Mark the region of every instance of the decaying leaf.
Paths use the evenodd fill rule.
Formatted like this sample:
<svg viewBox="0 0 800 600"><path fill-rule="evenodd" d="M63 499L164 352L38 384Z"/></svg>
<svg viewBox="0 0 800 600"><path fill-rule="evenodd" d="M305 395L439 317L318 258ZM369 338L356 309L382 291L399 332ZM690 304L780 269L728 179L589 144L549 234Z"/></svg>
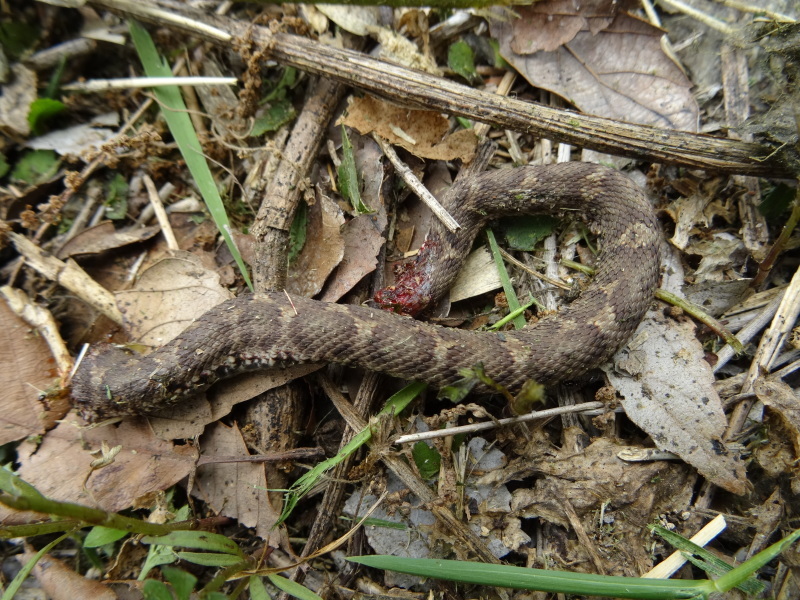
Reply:
<svg viewBox="0 0 800 600"><path fill-rule="evenodd" d="M279 515L275 512L267 496L268 485L263 464L244 462L221 462L199 466L197 472L194 493L205 502L217 513L237 519L243 526L255 528L257 535L268 541L273 534L277 543L280 534L272 529ZM230 427L218 422L201 437L201 451L205 457L244 457L249 454L238 427Z"/></svg>
<svg viewBox="0 0 800 600"><path fill-rule="evenodd" d="M53 358L45 341L11 310L4 301L0 300L0 382L2 382L2 409L0 413L0 445L28 437L42 434L55 423L55 419L61 418L66 410L52 414L39 397L58 382L58 376Z"/></svg>
<svg viewBox="0 0 800 600"><path fill-rule="evenodd" d="M62 246L56 256L61 259L69 257L97 254L105 251L124 247L131 244L139 243L151 239L162 230L159 226L138 227L133 229L117 230L112 221L103 221L95 226L85 229Z"/></svg>
<svg viewBox="0 0 800 600"><path fill-rule="evenodd" d="M660 310L650 310L628 345L614 357L614 368L605 368L610 381L622 397L622 404L628 417L650 436L658 448L675 453L698 470L708 480L725 489L743 495L748 489L744 462L721 441L727 422L719 396L713 386L714 376L710 366L704 359L703 349L695 336L695 325L687 320L680 322L669 319Z"/></svg>
<svg viewBox="0 0 800 600"><path fill-rule="evenodd" d="M344 223L344 218L339 208L330 198L320 193L314 205L309 207L305 246L296 259L290 266L287 288L288 293L311 297L319 293L329 275L343 258L345 243L341 233L341 228Z"/></svg>
<svg viewBox="0 0 800 600"><path fill-rule="evenodd" d="M561 96L584 112L637 123L690 131L697 130L698 107L690 91L691 84L682 71L661 49L662 30L626 13L609 10L604 14L593 11L601 5L559 1L541 2L529 7L518 7L519 20L503 18L490 21L492 35L498 40L502 56L534 86L549 90ZM607 8L617 3L601 3Z"/></svg>
<svg viewBox="0 0 800 600"><path fill-rule="evenodd" d="M475 154L477 139L471 130L459 130L447 136L450 126L448 120L439 113L431 111L413 110L396 106L370 96L359 98L351 98L347 113L339 122L355 129L365 136L373 131L392 144L397 145L422 158L445 160L460 159L464 162L470 162Z"/></svg>
<svg viewBox="0 0 800 600"><path fill-rule="evenodd" d="M19 447L20 477L36 487L41 493L53 499L95 506L111 511L118 511L127 508L144 495L169 488L187 475L192 469L198 452L190 445L176 445L156 438L145 419L128 419L118 425L86 429L84 423L74 415L70 415L55 428L49 431L38 447L34 441L26 441ZM108 448L122 447L111 464L93 470L91 465L98 457L104 442Z"/></svg>

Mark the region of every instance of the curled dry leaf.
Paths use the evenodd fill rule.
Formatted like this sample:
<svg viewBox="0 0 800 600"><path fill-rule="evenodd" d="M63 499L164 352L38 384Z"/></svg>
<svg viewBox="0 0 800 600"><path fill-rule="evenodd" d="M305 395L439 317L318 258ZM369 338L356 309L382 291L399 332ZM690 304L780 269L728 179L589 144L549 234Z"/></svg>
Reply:
<svg viewBox="0 0 800 600"><path fill-rule="evenodd" d="M120 248L151 239L161 231L159 226L140 227L117 230L112 221L104 221L92 227L85 229L63 245L56 255L60 260L70 257L97 254L109 250Z"/></svg>
<svg viewBox="0 0 800 600"><path fill-rule="evenodd" d="M397 106L369 96L359 98L351 98L346 115L338 122L357 130L364 136L374 132L394 145L398 145L418 157L436 160L452 160L459 159L468 164L474 157L477 145L477 138L472 130L459 130L448 136L450 122L441 114L433 111L413 110Z"/></svg>
<svg viewBox="0 0 800 600"><path fill-rule="evenodd" d="M573 6L579 3L557 1L539 3L530 7L517 7L519 19L500 18L490 21L491 34L498 40L502 56L524 76L533 86L546 89L561 96L584 112L631 122L689 131L697 131L698 107L690 91L691 83L680 68L661 49L662 30L623 12L608 10L603 14L599 10L604 3L595 3L586 12ZM607 2L604 6L611 7L616 3ZM545 40L540 44L532 40Z"/></svg>
<svg viewBox="0 0 800 600"><path fill-rule="evenodd" d="M744 463L720 440L727 424L721 401L713 386L714 376L710 366L704 359L703 349L695 335L695 326L687 320L681 322L669 319L659 310L650 310L628 345L614 357L614 368L604 368L612 384L622 396L622 404L628 417L650 436L659 449L674 453L693 466L711 482L735 494L744 494L748 489Z"/></svg>

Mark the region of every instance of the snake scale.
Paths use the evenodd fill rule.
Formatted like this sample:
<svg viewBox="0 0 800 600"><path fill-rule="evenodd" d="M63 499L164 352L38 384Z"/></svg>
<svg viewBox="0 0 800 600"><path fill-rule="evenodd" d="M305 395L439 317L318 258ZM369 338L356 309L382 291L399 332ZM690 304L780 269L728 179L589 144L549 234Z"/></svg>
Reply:
<svg viewBox="0 0 800 600"><path fill-rule="evenodd" d="M518 331L497 333L468 331L431 325L372 307L333 304L302 298L289 298L282 292L242 296L225 302L208 311L171 342L143 357L111 345L95 346L80 365L72 382L72 395L86 420L158 412L188 396L201 392L220 379L245 371L302 363L336 363L358 366L408 380L422 380L438 388L458 381L460 370L482 364L486 374L514 394L529 378L546 385L576 378L609 358L633 334L652 298L659 271L659 230L655 216L641 189L615 170L586 163L565 163L556 165L496 170L458 180L450 197L458 200L446 207L462 227L456 235L435 224L414 264L399 277L397 284L376 296L379 303L416 313L448 290L477 234L491 218L520 213L573 214L584 219L601 247L596 275L578 299L558 312Z"/></svg>

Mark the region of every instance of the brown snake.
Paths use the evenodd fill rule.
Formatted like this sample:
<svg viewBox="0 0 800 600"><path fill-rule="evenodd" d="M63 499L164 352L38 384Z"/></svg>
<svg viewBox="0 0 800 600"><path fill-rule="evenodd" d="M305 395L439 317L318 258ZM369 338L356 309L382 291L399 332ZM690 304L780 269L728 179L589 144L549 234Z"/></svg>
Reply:
<svg viewBox="0 0 800 600"><path fill-rule="evenodd" d="M519 331L497 333L468 331L434 326L374 308L326 303L303 298L288 298L283 292L243 296L224 302L204 314L175 339L146 356L133 355L121 348L105 345L94 348L79 367L72 384L73 398L87 420L160 411L183 398L203 391L218 380L245 371L299 363L336 363L358 366L408 380L422 380L438 388L458 381L460 370L482 364L486 374L514 394L530 378L545 385L576 378L609 358L633 334L653 296L659 269L659 229L653 212L642 192L628 178L611 169L585 163L567 163L549 166L499 170L466 178L456 183L457 206L446 206L463 228L456 236L435 224L413 268L407 269L396 286L378 295L382 304L400 304L411 313L446 293L479 230L493 217L520 213L575 214L582 217L598 236L601 249L595 277L579 298L559 312Z"/></svg>

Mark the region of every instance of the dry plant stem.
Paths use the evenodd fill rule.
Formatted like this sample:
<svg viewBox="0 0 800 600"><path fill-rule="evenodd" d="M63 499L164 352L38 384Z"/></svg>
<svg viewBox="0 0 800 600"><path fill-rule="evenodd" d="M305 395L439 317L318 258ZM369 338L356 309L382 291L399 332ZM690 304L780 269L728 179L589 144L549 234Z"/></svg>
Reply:
<svg viewBox="0 0 800 600"><path fill-rule="evenodd" d="M748 4L737 0L713 0L716 2L743 12L751 13L764 16L775 21L786 23L792 23L797 22L789 16L763 8L759 5Z"/></svg>
<svg viewBox="0 0 800 600"><path fill-rule="evenodd" d="M176 238L173 231L167 214L155 185L149 175L144 175L143 180L148 194L148 198L156 216L169 249L175 251L180 249Z"/></svg>
<svg viewBox="0 0 800 600"><path fill-rule="evenodd" d="M343 96L343 88L338 83L322 79L314 88L314 93L307 101L295 124L290 137L283 151L283 156L272 180L266 189L251 231L256 240L256 255L253 267L254 280L256 291L283 289L286 281L288 233L302 190L301 181L306 177L322 143L326 128L335 107Z"/></svg>
<svg viewBox="0 0 800 600"><path fill-rule="evenodd" d="M327 478L328 482L322 499L316 509L316 515L301 554L302 557L308 557L322 547L325 539L336 526L336 521L341 512L346 488L348 484L347 475L356 460L356 454L352 453L333 469ZM379 384L383 379L380 374L373 372L366 372L359 389L353 407L354 411L363 419L367 418ZM339 449L344 448L359 431L348 427L343 434ZM305 573L301 570L296 570L292 577L293 581L302 582ZM326 380L326 385L331 382Z"/></svg>
<svg viewBox="0 0 800 600"><path fill-rule="evenodd" d="M500 248L500 252L504 259L506 261L523 270L532 276L551 285L567 291L571 291L572 287L560 280L546 276L531 268L527 265L523 263L506 251Z"/></svg>
<svg viewBox="0 0 800 600"><path fill-rule="evenodd" d="M436 495L418 476L400 456L388 453L383 453L381 459L385 465L424 503L429 505L432 512L440 522L440 526L463 543L454 545L454 549L460 558L476 558L481 561L496 564L501 564L499 560L492 554L481 539L464 523L453 514L448 508L441 506ZM352 429L360 431L368 426L368 422L359 416L348 401L341 394L331 382L325 378L321 378L325 392L331 399L340 413Z"/></svg>
<svg viewBox="0 0 800 600"><path fill-rule="evenodd" d="M381 149L383 153L392 164L397 172L403 180L414 192L419 198L447 228L450 232L455 232L459 230L460 226L456 221L413 173L407 165L403 163L391 145L384 139L373 132L372 137Z"/></svg>
<svg viewBox="0 0 800 600"><path fill-rule="evenodd" d="M744 123L750 115L749 86L749 76L746 52L726 42L722 44L720 56L724 94L724 105L727 125L731 128L727 137L752 141L752 136L746 135L742 139L734 129ZM764 216L758 209L757 203L762 196L757 178L734 175L734 183L745 190L738 200L739 217L742 222L742 238L749 253L758 261L763 260L769 240L769 230Z"/></svg>
<svg viewBox="0 0 800 600"><path fill-rule="evenodd" d="M795 273L783 297L770 327L765 333L760 342L741 392L746 393L753 391L753 385L756 379L764 373L768 372L778 353L783 346L795 323L800 312L800 268ZM731 415L728 428L725 433L724 439L729 440L740 431L755 400L746 400L739 404Z"/></svg>
<svg viewBox="0 0 800 600"><path fill-rule="evenodd" d="M721 322L704 311L698 306L663 289L659 288L655 293L656 298L680 308L695 319L701 322L707 326L717 335L725 340L735 353L740 353L745 349L737 337L732 334Z"/></svg>
<svg viewBox="0 0 800 600"><path fill-rule="evenodd" d="M707 26L718 31L724 35L730 37L735 33L735 30L722 21L710 16L679 0L659 0L660 3L685 14L697 20Z"/></svg>
<svg viewBox="0 0 800 600"><path fill-rule="evenodd" d="M748 343L757 333L763 329L776 313L781 303L785 293L784 291L773 299L767 306L763 308L756 318L752 319L747 325L737 333L736 338L743 344ZM717 354L718 361L713 368L715 372L722 368L736 353L732 346L726 344Z"/></svg>
<svg viewBox="0 0 800 600"><path fill-rule="evenodd" d="M321 448L296 448L283 452L274 452L267 454L239 456L201 456L196 465L197 467L208 464L231 463L266 463L292 461L317 460L324 458L324 450Z"/></svg>
<svg viewBox="0 0 800 600"><path fill-rule="evenodd" d="M800 220L800 189L798 189L792 207L792 211L790 216L783 228L779 236L768 252L766 257L759 265L758 272L751 284L752 289L758 289L768 276L778 257L785 247L795 228Z"/></svg>
<svg viewBox="0 0 800 600"><path fill-rule="evenodd" d="M74 293L84 301L116 323L122 324L123 318L116 305L113 294L101 287L78 266L74 261L64 262L44 252L37 246L23 236L12 232L8 235L17 250L26 260L26 264L50 280L55 282Z"/></svg>
<svg viewBox="0 0 800 600"><path fill-rule="evenodd" d="M467 425L400 436L391 441L395 444L416 443L416 442L461 434L472 433L493 429L504 426L547 419L568 414L581 414L605 408L603 402L588 402L585 403L532 412L518 417L500 419Z"/></svg>
<svg viewBox="0 0 800 600"><path fill-rule="evenodd" d="M10 308L36 330L38 334L42 336L50 349L51 354L55 358L58 371L63 379L71 371L73 364L73 360L59 332L59 328L50 311L33 303L23 291L9 286L0 287L0 293L5 299Z"/></svg>
<svg viewBox="0 0 800 600"><path fill-rule="evenodd" d="M599 151L641 159L742 174L776 177L791 176L797 158L790 147L781 148L779 152L763 145L679 131L668 131L654 127L643 126L551 108L479 90L350 51L333 48L295 35L271 33L268 29L230 19L208 15L168 1L91 0L90 4L159 25L178 28L216 43L229 43L234 36L257 41L270 49L270 57L282 63L338 80L396 101L478 120L498 127L528 132ZM171 9L153 12L160 6Z"/></svg>

